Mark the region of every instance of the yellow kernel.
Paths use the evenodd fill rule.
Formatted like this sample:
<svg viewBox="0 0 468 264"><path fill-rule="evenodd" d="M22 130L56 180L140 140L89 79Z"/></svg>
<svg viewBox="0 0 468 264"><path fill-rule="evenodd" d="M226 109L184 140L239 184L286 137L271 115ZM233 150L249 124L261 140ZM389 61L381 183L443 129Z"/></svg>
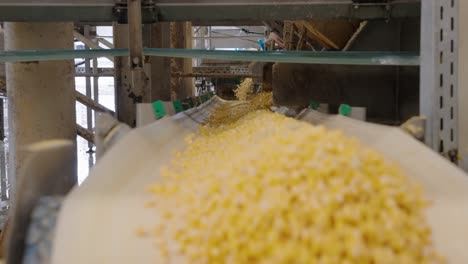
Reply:
<svg viewBox="0 0 468 264"><path fill-rule="evenodd" d="M202 127L198 133L187 138L185 150L177 154L170 166L163 169L165 179L149 188L156 202L149 210L156 210L162 217L155 229L154 236L165 241L159 248L164 256L171 257L168 247L175 248L190 263L273 263L360 263L445 263L444 259L439 257L432 243L430 229L425 218L425 209L429 205L420 187L405 176L395 164L387 160L383 156L336 131L331 131L263 110L271 103L271 94L263 94L252 97L251 102L222 104L208 120L209 125Z"/></svg>

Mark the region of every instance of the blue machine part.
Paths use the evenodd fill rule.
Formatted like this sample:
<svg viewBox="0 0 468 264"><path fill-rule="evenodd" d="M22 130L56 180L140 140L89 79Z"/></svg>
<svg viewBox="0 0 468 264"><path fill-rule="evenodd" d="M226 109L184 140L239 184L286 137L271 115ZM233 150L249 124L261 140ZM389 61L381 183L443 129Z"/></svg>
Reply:
<svg viewBox="0 0 468 264"><path fill-rule="evenodd" d="M31 223L26 237L25 246L25 251L23 259L23 264L43 264L50 263L51 261L52 248L56 221L63 199L62 197L42 197L39 201L31 216Z"/></svg>
<svg viewBox="0 0 468 264"><path fill-rule="evenodd" d="M258 39L258 43L262 51L265 51L266 49L265 43L264 43L263 39Z"/></svg>

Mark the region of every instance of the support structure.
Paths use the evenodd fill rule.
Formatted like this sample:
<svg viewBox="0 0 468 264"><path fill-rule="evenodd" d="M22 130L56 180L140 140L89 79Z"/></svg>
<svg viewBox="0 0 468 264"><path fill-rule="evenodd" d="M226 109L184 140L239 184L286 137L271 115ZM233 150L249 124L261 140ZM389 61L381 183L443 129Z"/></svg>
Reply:
<svg viewBox="0 0 468 264"><path fill-rule="evenodd" d="M136 103L151 102L150 79L146 76L149 76L149 62L145 61L143 63L144 76L141 80L142 86L138 88L135 87L135 83L132 82L132 68L130 64L129 57L116 57L114 60L115 75L116 103L116 111L118 120L134 127L136 123ZM129 34L128 25L122 24L114 24L114 44L116 48L128 48L129 44Z"/></svg>
<svg viewBox="0 0 468 264"><path fill-rule="evenodd" d="M86 119L87 123L87 130L92 130L93 126L93 112L91 108L87 107L86 109L87 117ZM91 78L90 76L86 76L85 79L86 86L85 89L85 95L90 98L92 93ZM91 59L87 58L85 60L85 72L89 74L90 72L91 74ZM84 38L88 40L91 34L91 27L87 25L85 26L84 27ZM92 142L88 141L88 152L92 152L93 144ZM85 47L86 49L90 49L90 47L85 42ZM90 168L94 164L89 164ZM92 61L96 61L97 59L96 58ZM95 30L94 28L94 34L92 35L95 35Z"/></svg>
<svg viewBox="0 0 468 264"><path fill-rule="evenodd" d="M154 56L149 59L151 63L151 100L154 101L158 100L169 101L171 98L171 58L165 57L156 57ZM170 22L163 22L161 23L156 23L151 26L151 47L156 48L169 48L171 44L170 37Z"/></svg>
<svg viewBox="0 0 468 264"><path fill-rule="evenodd" d="M421 75L420 102L420 114L427 118L425 141L428 146L448 157L456 163L459 147L459 136L462 135L458 129L459 123L459 98L462 98L459 92L458 75L459 77L458 60L458 33L462 31L458 29L458 21L459 15L458 7L461 1L457 0L446 1L442 0L428 0L422 1L421 24L421 50L422 58L420 71Z"/></svg>
<svg viewBox="0 0 468 264"><path fill-rule="evenodd" d="M8 97L9 103L9 138L10 146L9 175L11 187L14 195L15 185L15 178L18 170L23 166L26 154L22 148L29 144L48 139L64 139L76 141L76 133L74 79L74 62L68 61L7 63L6 68ZM73 23L15 23L7 22L5 26L5 50L20 50L73 49ZM76 182L76 167L70 166L63 171L63 177L70 177Z"/></svg>
<svg viewBox="0 0 468 264"><path fill-rule="evenodd" d="M464 59L460 59L458 62L459 85L458 100L459 98L458 105L459 120L458 124L459 132L459 152L461 159L460 164L465 171L468 171L468 118L465 116L468 112L468 95L468 60ZM468 58L468 32L466 28L462 30L461 26L465 27L468 26L468 1L459 1L458 12L458 16L459 20L457 25L459 44L459 52L458 54L460 58Z"/></svg>
<svg viewBox="0 0 468 264"><path fill-rule="evenodd" d="M172 22L171 25L171 48L186 49L190 49L192 46L192 24L189 22ZM185 78L171 77L171 92L172 90L175 98L172 99L184 99L188 97L193 96L194 84L193 79ZM187 73L192 72L192 59L174 58L171 62L171 68L173 73Z"/></svg>

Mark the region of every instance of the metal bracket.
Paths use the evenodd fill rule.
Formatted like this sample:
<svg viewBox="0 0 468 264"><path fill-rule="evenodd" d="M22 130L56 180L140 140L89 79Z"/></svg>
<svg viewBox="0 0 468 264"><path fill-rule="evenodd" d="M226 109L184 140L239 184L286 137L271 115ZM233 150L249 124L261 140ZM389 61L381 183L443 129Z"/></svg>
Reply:
<svg viewBox="0 0 468 264"><path fill-rule="evenodd" d="M143 21L147 22L151 22L153 23L158 21L158 13L155 2L152 0L142 0L141 5L141 10ZM122 24L125 24L129 22L128 13L128 1L126 0L117 0L114 7L114 12L118 22Z"/></svg>
<svg viewBox="0 0 468 264"><path fill-rule="evenodd" d="M385 13L384 17L385 17L387 21L390 20L393 8L392 3L393 0L353 0L353 4L351 6L354 17L359 18L358 11L359 10L371 7L377 7L379 6L383 8Z"/></svg>

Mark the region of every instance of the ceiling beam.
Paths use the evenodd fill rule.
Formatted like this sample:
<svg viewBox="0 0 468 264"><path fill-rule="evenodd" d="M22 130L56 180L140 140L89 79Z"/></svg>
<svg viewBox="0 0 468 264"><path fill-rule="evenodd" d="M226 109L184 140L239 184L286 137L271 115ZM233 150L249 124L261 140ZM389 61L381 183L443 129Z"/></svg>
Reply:
<svg viewBox="0 0 468 264"><path fill-rule="evenodd" d="M143 22L150 23L161 21L192 21L195 25L217 23L234 23L235 21L292 20L324 19L339 18L382 19L416 17L420 17L420 0L401 0L392 2L388 4L357 4L350 0L336 0L332 1L320 0L290 0L286 1L272 0L255 0L251 1L245 0L216 0L162 0L143 6ZM0 21L23 22L35 21L42 22L68 21L94 23L107 23L113 21L126 22L126 8L124 4L115 5L115 0L101 0L97 1L53 0L42 1L32 0L0 0Z"/></svg>

